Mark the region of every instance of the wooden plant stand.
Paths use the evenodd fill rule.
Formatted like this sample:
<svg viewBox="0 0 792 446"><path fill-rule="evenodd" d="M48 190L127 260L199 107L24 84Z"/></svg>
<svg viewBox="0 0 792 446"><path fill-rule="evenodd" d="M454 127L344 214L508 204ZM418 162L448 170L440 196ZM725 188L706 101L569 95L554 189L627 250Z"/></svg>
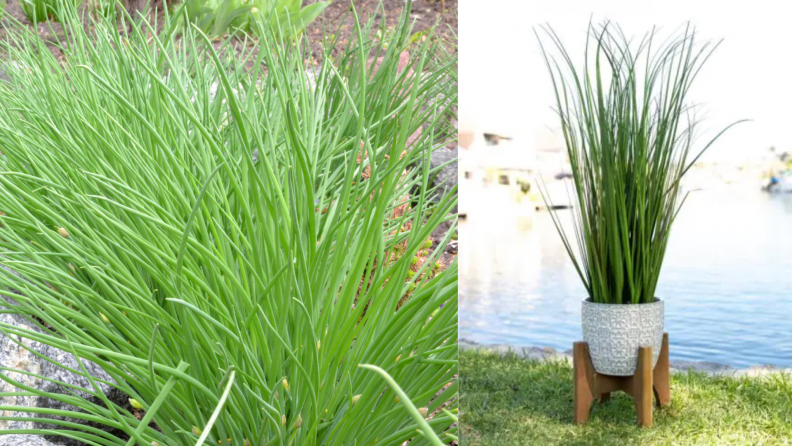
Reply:
<svg viewBox="0 0 792 446"><path fill-rule="evenodd" d="M634 376L613 376L600 374L595 371L589 354L587 342L575 342L573 348L574 390L574 400L575 422L582 425L588 420L591 407L595 397L601 402L607 401L610 397L611 392L620 390L626 392L634 399L638 420L638 424L642 427L652 427L652 408L653 394L656 399L658 407L667 406L670 402L670 383L668 334L664 333L659 359L654 369L652 369L652 347L640 347L636 370Z"/></svg>

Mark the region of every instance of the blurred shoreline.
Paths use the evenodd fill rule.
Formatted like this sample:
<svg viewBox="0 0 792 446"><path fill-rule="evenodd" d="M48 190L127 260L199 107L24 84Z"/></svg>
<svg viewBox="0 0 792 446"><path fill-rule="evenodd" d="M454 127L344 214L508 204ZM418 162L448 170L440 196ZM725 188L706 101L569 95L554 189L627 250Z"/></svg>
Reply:
<svg viewBox="0 0 792 446"><path fill-rule="evenodd" d="M460 130L459 134L460 214L463 218L474 212L491 212L494 207L505 215L512 214L527 216L546 207L545 198L549 199L549 204L563 208L570 207L574 202L570 178L570 167L563 143L551 132L547 132L533 143L491 133ZM761 190L770 186L771 178L787 176L787 191L792 190L792 153L778 152L772 149L757 151L751 160L737 161L697 162L686 174L683 180L683 191L735 188L749 190Z"/></svg>
<svg viewBox="0 0 792 446"><path fill-rule="evenodd" d="M481 353L497 354L503 356L511 354L528 361L562 361L572 365L572 350L560 351L551 347L519 346L508 344L482 344L461 337L458 342L459 349L465 351L475 351ZM782 373L787 374L792 373L792 368L781 368L770 365L761 364L737 368L730 365L715 362L675 360L670 363L671 374L684 373L691 371L712 376L756 377Z"/></svg>

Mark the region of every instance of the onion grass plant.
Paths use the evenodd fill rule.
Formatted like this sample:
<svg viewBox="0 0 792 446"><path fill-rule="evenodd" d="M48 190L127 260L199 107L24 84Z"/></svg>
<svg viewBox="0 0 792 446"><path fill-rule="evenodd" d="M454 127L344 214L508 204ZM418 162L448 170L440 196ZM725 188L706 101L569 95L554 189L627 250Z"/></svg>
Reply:
<svg viewBox="0 0 792 446"><path fill-rule="evenodd" d="M130 16L102 17L86 32L73 8L64 7L67 34L59 62L30 29L19 24L0 52L17 63L9 66L10 83L0 83L0 253L3 264L23 277L0 268L0 287L18 290L13 303L0 302L1 311L25 316L32 328L0 323L0 330L24 348L18 337L46 344L74 355L81 367L67 369L90 380L92 387L48 393L11 378L14 369L2 368L0 378L19 389L0 395L46 397L74 406L73 411L0 405L0 419L50 423L51 429L4 430L0 434L53 434L94 445L357 445L440 444L454 440L457 400L457 262L439 264L442 248L429 253L427 241L434 228L450 220L453 225L441 246L454 234L456 194L432 202L430 152L444 147L450 127L446 118L457 102L454 43L431 37L412 51L408 69L398 71L398 62L411 34L408 6L387 50L369 38L375 23L357 24L357 37L313 74L303 66L309 50L304 39L276 43L269 29L259 26L260 39L235 56L233 42L224 41L217 51L200 29L178 18L185 8L165 16L162 34L145 21L125 32ZM109 385L129 396L131 407L109 399L100 389ZM88 360L100 366L111 379L89 376L84 365ZM421 128L421 137L407 146L408 137ZM373 60L385 56L375 74ZM427 102L441 94L448 100Z"/></svg>
<svg viewBox="0 0 792 446"><path fill-rule="evenodd" d="M577 66L552 28L542 25L543 36L558 53L554 56L544 42L539 30L535 31L554 85L556 104L570 164L574 187L572 230L565 229L544 187L540 189L565 247L592 301L596 303L633 304L653 302L672 225L687 195L682 193L681 179L702 154L734 123L728 126L698 150L694 150L698 121L695 116L695 107L688 102L688 94L694 80L720 42L698 44L690 26L660 44L655 29L638 41L630 39L615 25L607 22L599 26L590 24L582 66Z"/></svg>
<svg viewBox="0 0 792 446"><path fill-rule="evenodd" d="M19 4L26 17L33 23L44 22L51 18L56 21L60 21L60 11L59 2L63 0L20 0ZM75 7L81 4L83 0L72 0Z"/></svg>
<svg viewBox="0 0 792 446"><path fill-rule="evenodd" d="M300 33L317 18L330 3L326 1L316 2L301 8L302 0L186 0L187 17L210 37L218 37L235 28L240 28L255 33L258 29L256 21L260 21L270 28L276 37L285 37Z"/></svg>

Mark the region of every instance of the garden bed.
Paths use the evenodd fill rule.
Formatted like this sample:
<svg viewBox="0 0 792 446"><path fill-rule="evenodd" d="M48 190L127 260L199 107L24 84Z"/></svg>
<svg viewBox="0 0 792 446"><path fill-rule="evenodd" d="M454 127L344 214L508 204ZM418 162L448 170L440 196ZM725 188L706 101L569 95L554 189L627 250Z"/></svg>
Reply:
<svg viewBox="0 0 792 446"><path fill-rule="evenodd" d="M311 49L311 59L305 62L316 66L322 62L322 37L326 29L328 35L334 35L338 29L339 44L334 48L335 57L349 41L355 31L354 16L349 12L351 0L334 0L317 19L306 30ZM414 22L414 32L426 31L439 21L436 34L440 36L447 36L458 33L458 0L445 0L445 11L441 12L441 4L439 0L430 1L418 0L413 3L411 18ZM384 20L387 27L395 27L405 6L404 0L365 0L355 2L355 9L361 23L366 23L374 14L377 21ZM54 55L59 56L58 42L64 41L63 27L57 22L38 23L38 32ZM33 29L33 24L25 15L18 0L8 0L5 9L12 18ZM163 22L162 0L153 0L153 7L148 10L148 17L156 15L159 23ZM138 0L127 0L127 8L134 17L133 10L143 7L144 1ZM7 18L0 18L0 39L6 38ZM78 9L82 12L87 12L87 4L83 3ZM242 42L237 39L236 46L238 52L242 50ZM306 0L304 4L314 3L314 0Z"/></svg>
<svg viewBox="0 0 792 446"><path fill-rule="evenodd" d="M13 378L3 374L3 439L16 444L18 434L58 435L75 444L133 442L174 446L201 443L322 445L331 443L400 444L422 435L455 440L456 400L457 264L427 253L441 224L453 219L456 198L448 193L434 202L441 185L428 186L442 166L432 166L431 152L445 145L454 128L440 118L456 116L456 61L431 34L417 44L406 13L388 40L360 37L362 48L351 43L313 78L301 69L307 53L290 43L261 46L266 73L247 71L224 41L212 41L188 27L168 23L160 41L105 20L91 30L72 8L63 9L73 50L50 58L37 36L18 25L14 42L1 41L9 82L2 82L4 172L0 198L3 261L0 288L21 290L4 308L0 331L17 346L14 357L1 363ZM40 374L23 355L50 360L56 374ZM70 384L57 372L86 377L88 384ZM384 54L370 73L372 54ZM113 387L120 397L111 399L103 385ZM69 366L58 355L74 357L77 364ZM50 400L70 406L65 413ZM440 246L451 245L449 232Z"/></svg>
<svg viewBox="0 0 792 446"><path fill-rule="evenodd" d="M778 445L789 444L792 433L792 374L780 373L758 377L739 377L709 376L703 373L677 373L672 376L672 400L670 407L654 410L654 428L644 429L637 427L633 400L623 393L616 393L609 402L602 404L595 403L588 423L582 426L574 425L572 403L572 367L567 361L526 360L514 354L469 350L461 350L459 355L460 371L460 403L461 445L598 445Z"/></svg>

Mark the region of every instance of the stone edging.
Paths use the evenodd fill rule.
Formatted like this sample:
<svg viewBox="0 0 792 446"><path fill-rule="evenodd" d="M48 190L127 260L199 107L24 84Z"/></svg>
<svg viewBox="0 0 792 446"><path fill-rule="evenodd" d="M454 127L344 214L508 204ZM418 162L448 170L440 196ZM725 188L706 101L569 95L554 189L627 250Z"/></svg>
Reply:
<svg viewBox="0 0 792 446"><path fill-rule="evenodd" d="M458 345L459 350L470 350L493 353L503 356L509 354L513 354L522 359L528 360L545 361L553 360L566 362L571 365L572 363L571 349L564 352L561 352L549 347L521 347L505 344L486 345L459 338ZM792 374L792 368L784 369L766 365L753 366L746 369L737 369L728 365L711 362L677 361L671 361L671 374L691 371L701 373L711 376L751 377L759 377L782 373Z"/></svg>

